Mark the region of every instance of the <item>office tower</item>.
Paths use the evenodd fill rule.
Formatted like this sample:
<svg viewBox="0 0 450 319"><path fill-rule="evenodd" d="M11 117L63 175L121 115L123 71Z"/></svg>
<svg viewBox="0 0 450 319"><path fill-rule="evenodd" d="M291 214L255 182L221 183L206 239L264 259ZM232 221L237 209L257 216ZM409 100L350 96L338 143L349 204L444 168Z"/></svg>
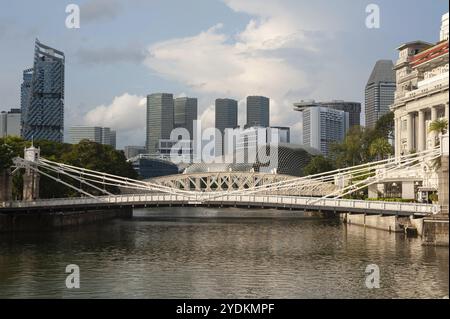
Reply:
<svg viewBox="0 0 450 319"><path fill-rule="evenodd" d="M168 93L155 93L147 96L147 113L146 142L147 152L151 154L158 153L159 145L159 140L163 139L170 140L170 134L174 127L174 104L173 95Z"/></svg>
<svg viewBox="0 0 450 319"><path fill-rule="evenodd" d="M269 127L269 122L270 110L269 108L270 102L269 98L261 96L247 96L247 121L245 126L246 128L253 127Z"/></svg>
<svg viewBox="0 0 450 319"><path fill-rule="evenodd" d="M361 107L361 103L356 102L352 102L340 100L335 100L323 102L317 102L313 100L308 101L302 101L298 103L294 103L294 110L299 111L306 108L311 107L327 107L332 109L344 111L349 114L349 123L350 127L355 126L360 126Z"/></svg>
<svg viewBox="0 0 450 319"><path fill-rule="evenodd" d="M314 148L320 151L323 155L328 156L330 149L330 144L343 141L348 130L349 126L349 116L347 112L324 107L311 107L309 108L302 109L303 115L303 144Z"/></svg>
<svg viewBox="0 0 450 319"><path fill-rule="evenodd" d="M396 86L396 80L393 63L391 60L380 60L376 62L365 88L365 126L368 128L374 128L378 119L390 111L390 107L394 101L394 97Z"/></svg>
<svg viewBox="0 0 450 319"><path fill-rule="evenodd" d="M23 82L21 86L22 133L23 138L28 140L35 139L41 139L59 142L63 142L64 120L64 68L65 60L64 53L41 43L36 38L34 57L34 64L32 69L28 69L23 72Z"/></svg>
<svg viewBox="0 0 450 319"><path fill-rule="evenodd" d="M193 138L193 121L197 119L197 98L181 97L174 100L174 127L181 127L187 129L189 132L190 140L194 139Z"/></svg>
<svg viewBox="0 0 450 319"><path fill-rule="evenodd" d="M145 146L125 146L124 149L124 153L126 158L129 159L137 156L141 154L145 154L146 153L146 149Z"/></svg>
<svg viewBox="0 0 450 319"><path fill-rule="evenodd" d="M215 128L219 130L223 138L216 137L215 144L215 152L216 156L223 155L224 151L224 147L225 129L234 129L238 127L238 104L236 100L230 99L224 98L226 99L216 99L215 104Z"/></svg>
<svg viewBox="0 0 450 319"><path fill-rule="evenodd" d="M78 144L82 140L87 140L98 143L98 144L109 145L116 148L116 135L115 131L111 130L110 128L104 127L98 127L78 126L74 126L69 129L70 140L72 144Z"/></svg>
<svg viewBox="0 0 450 319"><path fill-rule="evenodd" d="M21 134L21 113L20 109L14 109L14 108L9 111L8 112L4 111L0 113L0 137L13 136L20 136Z"/></svg>
<svg viewBox="0 0 450 319"><path fill-rule="evenodd" d="M281 143L290 143L290 127L272 126L268 129L268 141L271 143L276 143L274 142Z"/></svg>

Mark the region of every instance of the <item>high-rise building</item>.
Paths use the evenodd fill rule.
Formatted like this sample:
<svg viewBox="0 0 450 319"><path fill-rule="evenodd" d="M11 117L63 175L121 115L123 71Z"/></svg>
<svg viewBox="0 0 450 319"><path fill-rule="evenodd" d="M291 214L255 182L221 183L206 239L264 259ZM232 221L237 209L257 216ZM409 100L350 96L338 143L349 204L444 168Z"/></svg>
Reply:
<svg viewBox="0 0 450 319"><path fill-rule="evenodd" d="M394 101L394 97L396 86L396 80L393 63L391 60L380 60L376 62L365 88L365 126L369 128L374 128L379 118L389 112L390 108Z"/></svg>
<svg viewBox="0 0 450 319"><path fill-rule="evenodd" d="M109 145L116 148L116 132L107 127L100 127L78 126L74 126L69 129L70 140L72 144L78 144L82 140L87 140L98 143L98 144Z"/></svg>
<svg viewBox="0 0 450 319"><path fill-rule="evenodd" d="M303 113L303 144L319 150L325 156L329 156L330 144L343 141L348 130L349 126L349 116L347 112L324 107L312 107L300 109Z"/></svg>
<svg viewBox="0 0 450 319"><path fill-rule="evenodd" d="M174 100L174 127L181 127L186 129L189 131L190 137L189 139L192 140L193 138L193 124L194 120L197 120L198 111L197 108L197 98L181 97Z"/></svg>
<svg viewBox="0 0 450 319"><path fill-rule="evenodd" d="M0 137L13 136L20 136L21 134L21 113L20 109L11 109L11 110L7 112L5 111L1 112L0 115Z"/></svg>
<svg viewBox="0 0 450 319"><path fill-rule="evenodd" d="M216 156L223 155L224 149L223 144L224 146L223 140L225 137L225 129L234 129L238 127L238 104L236 100L226 98L224 99L215 99L215 128L219 130L223 138L217 137L215 139L215 152Z"/></svg>
<svg viewBox="0 0 450 319"><path fill-rule="evenodd" d="M262 96L247 96L247 122L245 126L246 128L253 127L269 127L270 123L270 102L269 98Z"/></svg>
<svg viewBox="0 0 450 319"><path fill-rule="evenodd" d="M294 103L294 110L301 111L306 108L319 106L320 107L327 107L332 109L344 111L349 114L349 123L350 127L355 126L360 126L361 107L361 103L356 102L352 102L340 100L334 100L326 102L317 102L312 100L310 101L302 101L298 103Z"/></svg>
<svg viewBox="0 0 450 319"><path fill-rule="evenodd" d="M165 93L155 93L147 96L147 112L146 143L147 152L151 154L157 153L159 148L159 140L164 139L170 139L170 134L174 127L174 105L173 94Z"/></svg>
<svg viewBox="0 0 450 319"><path fill-rule="evenodd" d="M34 57L34 64L32 69L28 69L23 72L23 82L21 86L22 131L22 135L26 140L36 139L41 139L59 142L63 142L64 120L64 68L65 60L64 53L41 43L36 38Z"/></svg>

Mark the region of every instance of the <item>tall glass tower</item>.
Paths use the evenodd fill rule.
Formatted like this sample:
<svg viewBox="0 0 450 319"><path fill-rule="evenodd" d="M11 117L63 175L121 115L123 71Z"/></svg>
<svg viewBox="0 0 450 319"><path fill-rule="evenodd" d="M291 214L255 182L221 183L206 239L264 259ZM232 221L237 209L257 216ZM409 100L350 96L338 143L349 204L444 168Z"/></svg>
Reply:
<svg viewBox="0 0 450 319"><path fill-rule="evenodd" d="M223 155L224 149L223 144L224 146L223 140L225 136L225 129L234 129L238 127L238 108L237 101L232 99L224 98L226 99L215 99L215 126L220 132L223 138L216 137L215 142L215 153L217 157Z"/></svg>
<svg viewBox="0 0 450 319"><path fill-rule="evenodd" d="M35 43L34 62L33 68L23 71L23 82L21 86L22 133L22 137L28 140L34 139L36 140L41 139L59 142L63 142L64 122L64 70L65 60L64 53L41 43L37 38Z"/></svg>
<svg viewBox="0 0 450 319"><path fill-rule="evenodd" d="M148 153L153 154L158 153L159 149L159 141L162 139L169 139L174 126L174 103L173 94L167 93L155 93L147 96L147 125L146 129L147 133L146 146Z"/></svg>
<svg viewBox="0 0 450 319"><path fill-rule="evenodd" d="M396 80L395 73L393 69L393 62L390 60L380 60L376 62L365 88L365 126L369 128L374 128L378 119L390 111L390 107L394 102L394 96L396 88Z"/></svg>
<svg viewBox="0 0 450 319"><path fill-rule="evenodd" d="M247 122L245 126L246 128L251 127L269 127L269 117L270 113L269 106L270 102L269 98L262 96L247 96Z"/></svg>
<svg viewBox="0 0 450 319"><path fill-rule="evenodd" d="M194 139L193 138L193 121L197 120L198 110L197 103L198 105L197 98L181 97L174 100L174 127L180 127L184 128L188 130L190 135L190 140Z"/></svg>

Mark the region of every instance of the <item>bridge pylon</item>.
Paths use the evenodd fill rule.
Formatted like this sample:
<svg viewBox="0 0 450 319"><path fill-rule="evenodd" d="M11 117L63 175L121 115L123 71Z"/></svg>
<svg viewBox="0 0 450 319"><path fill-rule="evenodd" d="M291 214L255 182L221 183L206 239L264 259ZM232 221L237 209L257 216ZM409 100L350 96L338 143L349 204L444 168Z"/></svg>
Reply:
<svg viewBox="0 0 450 319"><path fill-rule="evenodd" d="M23 200L28 201L35 200L39 198L39 187L40 177L39 173L29 167L27 167L23 176ZM40 149L35 147L33 145L29 148L25 148L24 153L24 159L30 162L30 165L33 165L33 162L37 164L40 158Z"/></svg>

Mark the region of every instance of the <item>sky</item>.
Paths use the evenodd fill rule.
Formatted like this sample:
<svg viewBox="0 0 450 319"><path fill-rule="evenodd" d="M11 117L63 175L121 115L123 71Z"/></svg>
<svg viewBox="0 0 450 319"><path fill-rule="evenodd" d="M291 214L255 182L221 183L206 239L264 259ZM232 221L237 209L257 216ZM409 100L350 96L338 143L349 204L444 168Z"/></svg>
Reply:
<svg viewBox="0 0 450 319"><path fill-rule="evenodd" d="M216 98L229 97L239 101L239 124L245 124L245 98L249 95L264 95L271 99L271 125L291 127L292 142L301 142L301 113L293 111L292 103L302 100L347 100L361 102L364 108L364 88L375 62L380 59L397 59L397 46L411 40L438 41L441 16L448 11L448 2L443 0L349 1L317 0L103 0L64 1L60 0L16 1L0 0L0 111L20 107L20 87L23 70L32 66L35 39L63 51L66 57L65 92L65 140L69 141L67 131L71 125L90 125L107 126L117 130L118 147L145 144L146 95L157 92L172 93L176 96L198 97L199 113L203 128L214 126L214 102ZM80 8L80 29L68 29L65 24L68 4L77 4ZM374 3L380 8L380 28L366 28L366 6Z"/></svg>

